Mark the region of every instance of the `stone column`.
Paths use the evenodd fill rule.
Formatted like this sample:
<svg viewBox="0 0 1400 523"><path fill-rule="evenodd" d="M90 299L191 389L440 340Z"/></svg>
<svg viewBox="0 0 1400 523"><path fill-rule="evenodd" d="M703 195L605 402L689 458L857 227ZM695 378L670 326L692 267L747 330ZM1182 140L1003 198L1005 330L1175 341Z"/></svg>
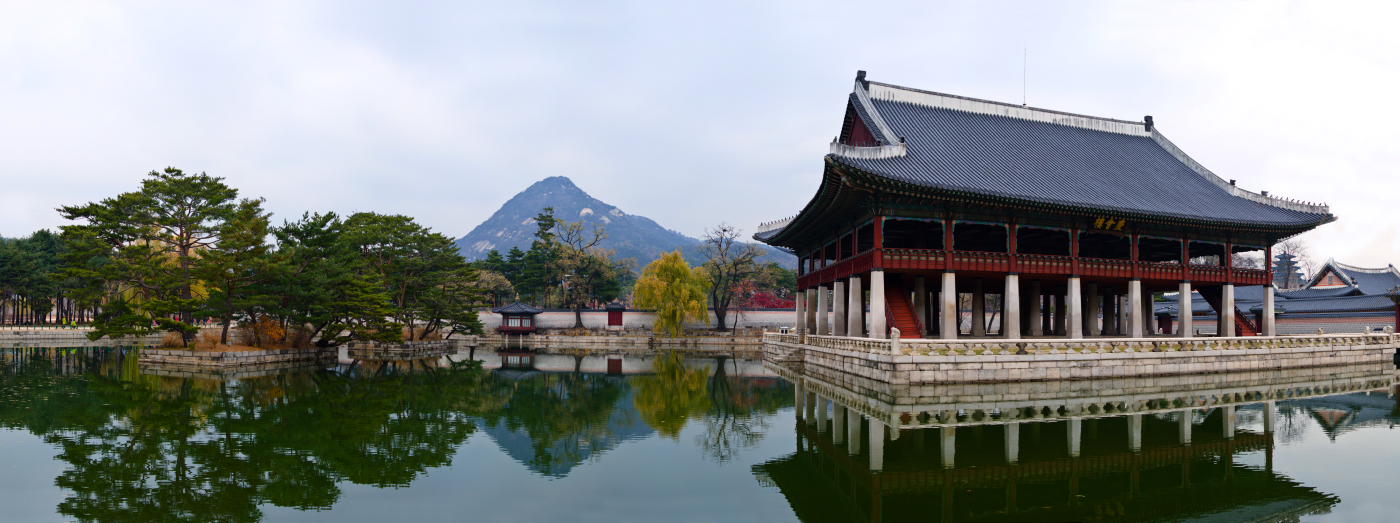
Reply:
<svg viewBox="0 0 1400 523"><path fill-rule="evenodd" d="M1235 328L1235 310L1234 285L1227 283L1222 286L1221 299L1222 306L1219 312L1219 317L1221 324L1220 331L1220 336L1231 337L1236 335Z"/></svg>
<svg viewBox="0 0 1400 523"><path fill-rule="evenodd" d="M940 295L940 339L958 339L958 327L960 312L958 308L958 304L955 272L944 272L942 276Z"/></svg>
<svg viewBox="0 0 1400 523"><path fill-rule="evenodd" d="M1128 417L1129 439L1129 446L1132 452L1136 453L1140 451L1142 446L1142 433L1143 419L1141 414L1133 414Z"/></svg>
<svg viewBox="0 0 1400 523"><path fill-rule="evenodd" d="M914 312L916 316L925 327L925 330L931 330L931 326L928 320L928 294L925 276L918 276L914 278L913 300ZM929 332L923 333L927 336Z"/></svg>
<svg viewBox="0 0 1400 523"><path fill-rule="evenodd" d="M1111 290L1105 292L1102 298L1104 308L1103 311L1103 333L1106 335L1118 336L1120 333L1117 314L1118 314L1116 292Z"/></svg>
<svg viewBox="0 0 1400 523"><path fill-rule="evenodd" d="M1083 321L1081 307L1082 302L1081 295L1081 279L1076 276L1068 278L1067 285L1067 297L1065 301L1067 306L1066 325L1068 338L1073 339L1083 339Z"/></svg>
<svg viewBox="0 0 1400 523"><path fill-rule="evenodd" d="M1265 285L1262 305L1263 315L1261 329L1261 334L1265 336L1276 336L1275 300L1274 289L1272 285Z"/></svg>
<svg viewBox="0 0 1400 523"><path fill-rule="evenodd" d="M806 332L810 334L816 334L816 320L817 298L815 289L810 288L805 291L806 305L805 309L806 321Z"/></svg>
<svg viewBox="0 0 1400 523"><path fill-rule="evenodd" d="M816 314L817 320L816 333L819 335L830 335L830 295L828 285L821 285L817 287L817 301Z"/></svg>
<svg viewBox="0 0 1400 523"><path fill-rule="evenodd" d="M1001 320L1003 338L1008 339L1021 339L1021 311L1019 275L1012 273L1006 275L1002 304L1003 313Z"/></svg>
<svg viewBox="0 0 1400 523"><path fill-rule="evenodd" d="M869 459L869 470L874 471L878 471L883 470L885 433L885 424L873 418L868 419Z"/></svg>
<svg viewBox="0 0 1400 523"><path fill-rule="evenodd" d="M1129 330L1128 335L1133 338L1140 338L1144 337L1145 329L1145 318L1143 318L1142 309L1140 305L1142 298L1141 280L1135 279L1129 281L1127 303L1125 308L1129 316Z"/></svg>
<svg viewBox="0 0 1400 523"><path fill-rule="evenodd" d="M1194 337L1193 326L1192 287L1190 281L1184 281L1179 284L1178 311L1178 318L1177 335L1184 338Z"/></svg>
<svg viewBox="0 0 1400 523"><path fill-rule="evenodd" d="M847 336L848 321L846 317L847 305L847 299L845 293L845 282L839 280L833 283L832 306L833 310L832 325L831 323L832 334L836 336Z"/></svg>
<svg viewBox="0 0 1400 523"><path fill-rule="evenodd" d="M842 405L833 403L832 428L832 438L833 444L838 445L843 444L846 433L846 421L848 414L848 408Z"/></svg>
<svg viewBox="0 0 1400 523"><path fill-rule="evenodd" d="M1070 418L1067 422L1067 431L1068 451L1069 457L1078 457L1080 454L1081 446L1082 418Z"/></svg>
<svg viewBox="0 0 1400 523"><path fill-rule="evenodd" d="M1227 439L1233 439L1237 420L1235 406L1231 405L1226 405L1221 407L1222 431L1222 436Z"/></svg>
<svg viewBox="0 0 1400 523"><path fill-rule="evenodd" d="M1019 460L1019 423L1010 423L1004 426L1005 434L1005 456L1007 464L1016 464Z"/></svg>
<svg viewBox="0 0 1400 523"><path fill-rule="evenodd" d="M952 426L945 426L940 428L940 455L942 466L946 469L952 469L955 465L955 453L956 427Z"/></svg>
<svg viewBox="0 0 1400 523"><path fill-rule="evenodd" d="M805 387L802 382L794 382L794 399L795 417L800 421L804 419L806 394Z"/></svg>
<svg viewBox="0 0 1400 523"><path fill-rule="evenodd" d="M1145 335L1151 335L1156 333L1156 321L1154 305L1154 297L1152 292L1148 291L1144 291L1142 297L1142 301L1140 305L1143 309L1144 317L1144 331Z"/></svg>
<svg viewBox="0 0 1400 523"><path fill-rule="evenodd" d="M795 316L793 328L794 332L801 334L806 333L805 310L805 291L798 291L795 301Z"/></svg>
<svg viewBox="0 0 1400 523"><path fill-rule="evenodd" d="M819 433L823 433L827 430L828 408L828 399L818 395L816 398L816 411L815 415L817 431Z"/></svg>
<svg viewBox="0 0 1400 523"><path fill-rule="evenodd" d="M864 295L862 287L862 279L858 276L851 276L849 280L849 289L847 309L847 335L853 337L864 337L864 315L865 311L864 300Z"/></svg>
<svg viewBox="0 0 1400 523"><path fill-rule="evenodd" d="M809 425L816 423L816 405L819 399L814 391L807 391L804 403L806 414L805 419Z"/></svg>
<svg viewBox="0 0 1400 523"><path fill-rule="evenodd" d="M986 336L986 297L983 282L980 278L973 281L973 288L971 308L971 327L970 332L973 337L982 337Z"/></svg>
<svg viewBox="0 0 1400 523"><path fill-rule="evenodd" d="M1066 295L1058 294L1053 296L1054 306L1054 335L1066 335L1068 331L1066 329L1067 325L1066 306Z"/></svg>
<svg viewBox="0 0 1400 523"><path fill-rule="evenodd" d="M1275 402L1271 401L1263 403L1264 411L1263 421L1264 423L1264 432L1269 434L1273 433L1277 425L1277 410Z"/></svg>
<svg viewBox="0 0 1400 523"><path fill-rule="evenodd" d="M1031 280L1030 285L1029 295L1026 300L1031 304L1029 317L1030 336L1043 336L1043 316L1045 312L1043 309L1043 303L1041 289L1041 284L1039 280Z"/></svg>
<svg viewBox="0 0 1400 523"><path fill-rule="evenodd" d="M1191 410L1183 410L1178 413L1180 417L1178 421L1179 429L1179 443L1185 445L1191 444L1192 416Z"/></svg>
<svg viewBox="0 0 1400 523"><path fill-rule="evenodd" d="M848 409L846 422L847 436L847 449L849 455L855 455L860 453L861 445L861 438L860 434L861 428L861 416L855 409Z"/></svg>
<svg viewBox="0 0 1400 523"><path fill-rule="evenodd" d="M1086 315L1088 326L1087 332L1088 336L1095 337L1102 335L1102 328L1100 322L1100 318L1102 301L1099 295L1098 287L1097 283L1091 282L1087 284L1087 300L1088 308Z"/></svg>
<svg viewBox="0 0 1400 523"><path fill-rule="evenodd" d="M872 270L870 274L870 338L885 339L888 337L886 315L886 307L884 277L883 270Z"/></svg>

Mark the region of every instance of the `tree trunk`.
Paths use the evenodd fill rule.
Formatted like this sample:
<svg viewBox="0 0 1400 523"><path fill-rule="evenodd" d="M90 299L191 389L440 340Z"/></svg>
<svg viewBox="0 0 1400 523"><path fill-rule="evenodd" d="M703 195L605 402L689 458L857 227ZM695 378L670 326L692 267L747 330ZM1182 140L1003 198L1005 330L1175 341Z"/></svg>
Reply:
<svg viewBox="0 0 1400 523"><path fill-rule="evenodd" d="M716 331L723 331L727 330L727 307L723 307L716 305L714 310L716 317Z"/></svg>
<svg viewBox="0 0 1400 523"><path fill-rule="evenodd" d="M579 329L584 329L584 324L582 320L581 313L582 305L577 303L576 303L574 308L575 316L575 324L574 328Z"/></svg>

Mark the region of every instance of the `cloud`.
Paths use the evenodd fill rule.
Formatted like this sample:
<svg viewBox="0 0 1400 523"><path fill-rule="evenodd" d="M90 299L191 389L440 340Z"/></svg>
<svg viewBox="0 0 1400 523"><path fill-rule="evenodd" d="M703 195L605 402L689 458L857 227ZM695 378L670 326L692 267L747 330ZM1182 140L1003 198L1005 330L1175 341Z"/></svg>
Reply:
<svg viewBox="0 0 1400 523"><path fill-rule="evenodd" d="M248 194L264 196L278 217L290 218L305 210L376 211L408 214L449 235L463 234L515 193L544 176L567 175L598 198L692 235L719 221L751 225L798 211L815 191L826 145L837 131L855 69L868 69L872 79L971 96L1016 102L1024 96L1032 105L1133 120L1150 113L1171 139L1213 170L1250 188L1301 199L1327 201L1343 221L1307 235L1316 255L1378 266L1400 258L1395 242L1377 242L1381 224L1391 223L1383 190L1399 159L1393 147L1398 108L1386 100L1397 81L1399 37L1385 25L1396 14L1390 4L1170 3L1098 3L910 4L862 8L836 2L732 2L472 3L273 2L230 5L93 3L80 5L31 3L0 6L0 171L0 235L18 235L60 223L53 206L102 198L135 187L144 172L169 165L224 176Z"/></svg>

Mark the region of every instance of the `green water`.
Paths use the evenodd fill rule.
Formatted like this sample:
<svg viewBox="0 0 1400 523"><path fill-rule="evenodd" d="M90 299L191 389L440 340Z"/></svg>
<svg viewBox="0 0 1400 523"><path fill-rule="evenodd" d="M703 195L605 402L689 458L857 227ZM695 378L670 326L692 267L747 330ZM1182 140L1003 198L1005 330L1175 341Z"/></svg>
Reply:
<svg viewBox="0 0 1400 523"><path fill-rule="evenodd" d="M1240 406L1230 431L1220 411L1198 411L1190 444L1180 442L1180 420L1167 415L1143 417L1141 448L1129 448L1126 416L1082 420L1079 454L1069 456L1066 421L1022 423L1017 460L1008 463L1004 425L956 428L956 466L944 467L938 429L906 430L883 444L883 470L870 471L868 435L856 452L833 438L834 427L797 420L793 387L750 361L660 358L649 362L651 373L630 375L487 369L472 361L342 362L326 368L235 379L161 376L118 349L47 350L5 349L0 358L0 521L781 521L1288 520L1391 521L1400 511L1390 478L1400 459L1395 400L1385 390L1279 401L1277 427L1264 433L1256 406Z"/></svg>

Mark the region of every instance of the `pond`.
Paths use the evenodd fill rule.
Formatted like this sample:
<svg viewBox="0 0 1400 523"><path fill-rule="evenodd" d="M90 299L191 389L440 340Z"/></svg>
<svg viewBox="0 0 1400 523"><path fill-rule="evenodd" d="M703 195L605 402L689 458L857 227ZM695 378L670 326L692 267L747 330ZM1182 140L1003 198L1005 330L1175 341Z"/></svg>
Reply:
<svg viewBox="0 0 1400 523"><path fill-rule="evenodd" d="M131 349L0 349L0 519L20 521L314 521L456 520L491 521L782 521L1269 520L1278 519L1391 520L1400 506L1387 478L1400 461L1393 425L1400 417L1393 395L1394 373L1373 368L1270 376L1163 381L1152 394L1120 388L1110 393L1086 393L1081 385L1054 390L1040 403L1086 400L1081 413L1005 403L1028 395L1010 385L979 390L893 391L836 376L809 376L794 370L742 359L658 357L616 365L540 360L498 369L506 359L489 352L419 361L346 360L321 368L224 378L139 367ZM998 410L979 411L968 399L1008 393ZM1287 391L1267 403L1257 390Z"/></svg>

